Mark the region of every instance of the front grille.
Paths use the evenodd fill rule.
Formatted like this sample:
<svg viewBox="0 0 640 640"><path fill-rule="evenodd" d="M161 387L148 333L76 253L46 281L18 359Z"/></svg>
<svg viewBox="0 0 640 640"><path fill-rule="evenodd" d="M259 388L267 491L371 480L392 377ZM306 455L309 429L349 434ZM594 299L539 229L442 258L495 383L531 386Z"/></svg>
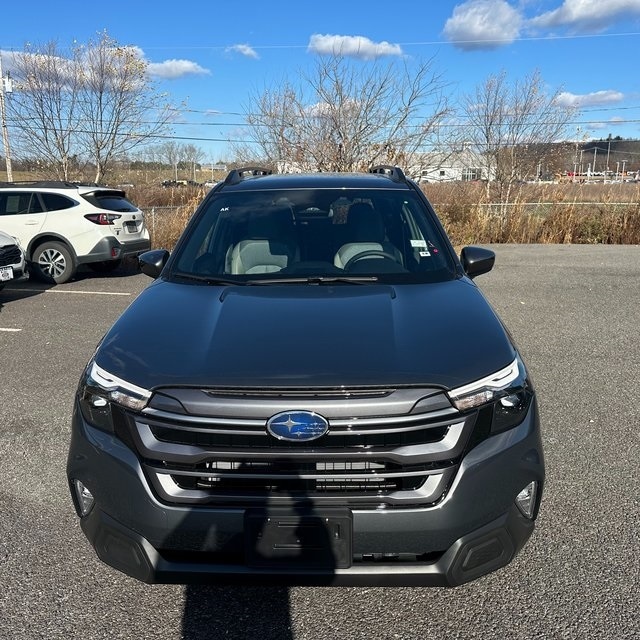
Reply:
<svg viewBox="0 0 640 640"><path fill-rule="evenodd" d="M351 474L333 474L327 478L322 474L295 476L281 475L279 470L272 468L268 477L255 473L243 476L236 474L224 476L208 476L204 474L195 476L172 475L173 480L177 486L184 490L238 491L275 497L284 497L291 496L302 497L311 492L317 495L336 495L345 496L362 494L378 496L392 492L417 489L424 481L424 476L398 477L370 474L368 478Z"/></svg>
<svg viewBox="0 0 640 640"><path fill-rule="evenodd" d="M294 442L279 441L264 434L257 435L249 434L230 434L213 431L196 431L181 429L151 423L150 427L153 435L158 441L212 448L254 449L258 447L272 449L300 450L300 443ZM440 441L445 436L448 429L448 423L446 425L413 431L389 431L382 433L369 434L365 433L344 433L334 434L331 439L323 442L323 447L342 449L355 447L362 449L373 447L396 447Z"/></svg>
<svg viewBox="0 0 640 640"><path fill-rule="evenodd" d="M397 491L418 489L424 481L425 472L438 471L438 466L421 465L412 470L393 463L370 461L355 461L302 463L296 461L277 461L245 462L212 461L180 473L170 475L180 489L204 489L218 491L232 491L240 489L245 492L255 492L286 496L292 494L303 495L310 491L320 495L341 494L362 494L377 495Z"/></svg>
<svg viewBox="0 0 640 640"><path fill-rule="evenodd" d="M0 267L8 266L17 264L21 262L22 256L21 251L19 247L15 245L0 247Z"/></svg>
<svg viewBox="0 0 640 640"><path fill-rule="evenodd" d="M432 505L442 498L456 471L476 416L461 416L441 391L424 389L358 389L345 391L299 390L289 395L286 390L255 392L244 390L213 390L171 389L155 395L147 409L121 423L122 437L138 450L145 472L158 496L163 502L244 507L263 505L284 506L303 500L326 506L347 506L353 508L403 508ZM288 411L315 411L329 422L329 431L315 441L291 442L277 439L268 433L265 425L271 416Z"/></svg>

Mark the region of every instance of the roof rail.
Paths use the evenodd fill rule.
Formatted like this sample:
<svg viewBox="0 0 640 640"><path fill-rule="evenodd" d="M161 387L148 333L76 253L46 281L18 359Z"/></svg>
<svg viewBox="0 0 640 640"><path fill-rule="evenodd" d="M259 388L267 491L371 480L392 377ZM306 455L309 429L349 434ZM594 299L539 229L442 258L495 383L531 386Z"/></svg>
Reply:
<svg viewBox="0 0 640 640"><path fill-rule="evenodd" d="M237 184L246 177L255 176L263 176L270 175L274 172L268 168L253 166L249 166L231 170L225 180L225 184Z"/></svg>
<svg viewBox="0 0 640 640"><path fill-rule="evenodd" d="M377 165L369 169L369 173L377 174L381 174L389 176L394 182L406 182L406 178L404 172L399 167L390 165Z"/></svg>
<svg viewBox="0 0 640 640"><path fill-rule="evenodd" d="M74 189L80 186L101 186L96 183L92 183L60 180L25 180L21 181L0 182L0 187L28 187L51 188L63 188Z"/></svg>

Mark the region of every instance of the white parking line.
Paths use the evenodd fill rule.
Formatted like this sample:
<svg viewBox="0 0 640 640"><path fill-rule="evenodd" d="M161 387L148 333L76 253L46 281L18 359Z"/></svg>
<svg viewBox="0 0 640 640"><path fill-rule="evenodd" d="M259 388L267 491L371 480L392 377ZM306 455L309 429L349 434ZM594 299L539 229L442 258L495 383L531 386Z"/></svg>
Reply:
<svg viewBox="0 0 640 640"><path fill-rule="evenodd" d="M82 294L91 295L95 295L118 296L130 296L130 293L120 292L89 291L64 290L60 289L49 289L44 291L47 293L62 293L77 294L84 295Z"/></svg>
<svg viewBox="0 0 640 640"><path fill-rule="evenodd" d="M11 291L31 293L48 293L69 294L92 295L119 296L130 296L130 293L122 292L89 291L82 291L58 289L22 289L12 288Z"/></svg>
<svg viewBox="0 0 640 640"><path fill-rule="evenodd" d="M0 327L0 332L19 332L23 330L19 328L6 328Z"/></svg>

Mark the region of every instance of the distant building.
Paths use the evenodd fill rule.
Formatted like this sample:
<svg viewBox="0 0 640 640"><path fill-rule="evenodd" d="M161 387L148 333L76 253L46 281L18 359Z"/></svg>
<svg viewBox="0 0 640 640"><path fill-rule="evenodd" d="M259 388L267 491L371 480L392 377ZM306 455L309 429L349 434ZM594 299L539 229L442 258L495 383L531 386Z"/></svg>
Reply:
<svg viewBox="0 0 640 640"><path fill-rule="evenodd" d="M409 173L416 181L421 182L477 181L490 179L486 167L481 166L478 154L465 150L459 152L445 153L429 153L420 155L415 164L410 168Z"/></svg>

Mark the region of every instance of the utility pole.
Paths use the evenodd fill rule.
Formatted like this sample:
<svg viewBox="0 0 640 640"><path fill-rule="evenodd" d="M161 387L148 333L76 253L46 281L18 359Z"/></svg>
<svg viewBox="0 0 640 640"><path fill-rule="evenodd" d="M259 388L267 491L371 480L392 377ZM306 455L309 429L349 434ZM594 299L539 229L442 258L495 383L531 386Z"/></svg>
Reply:
<svg viewBox="0 0 640 640"><path fill-rule="evenodd" d="M580 138L579 140L580 132L580 127L577 127L576 132L576 141L575 150L574 167L573 182L575 182L577 178L578 174L578 154L579 146Z"/></svg>
<svg viewBox="0 0 640 640"><path fill-rule="evenodd" d="M0 120L1 124L3 145L5 156L7 179L8 183L13 181L13 179L10 147L6 120L5 97L5 93L12 93L12 84L9 76L4 77L2 71L2 58L0 54Z"/></svg>
<svg viewBox="0 0 640 640"><path fill-rule="evenodd" d="M583 161L583 149L580 149L580 153L579 170L579 175L582 176L584 172Z"/></svg>

